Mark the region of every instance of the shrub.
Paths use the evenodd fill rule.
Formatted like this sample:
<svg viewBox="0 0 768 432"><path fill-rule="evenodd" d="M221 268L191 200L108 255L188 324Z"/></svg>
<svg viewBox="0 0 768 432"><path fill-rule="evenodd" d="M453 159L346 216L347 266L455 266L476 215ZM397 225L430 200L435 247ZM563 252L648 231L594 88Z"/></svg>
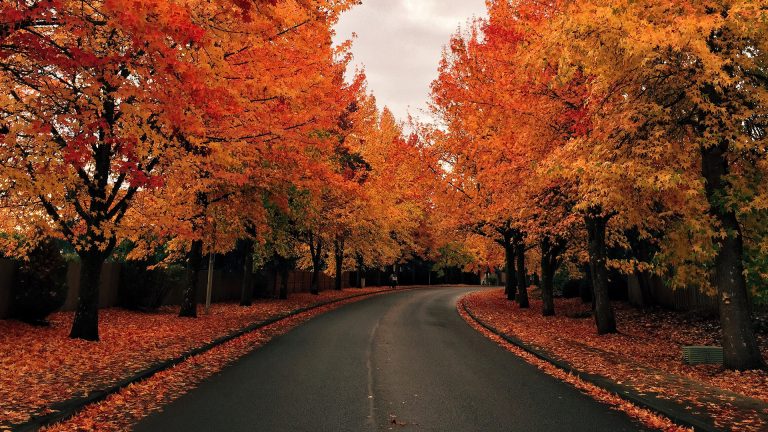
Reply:
<svg viewBox="0 0 768 432"><path fill-rule="evenodd" d="M173 288L183 283L185 271L184 266L175 265L149 270L146 262L128 261L122 265L120 274L119 297L120 305L125 308L134 310L153 311L162 306L166 298Z"/></svg>
<svg viewBox="0 0 768 432"><path fill-rule="evenodd" d="M66 278L67 274L67 262L62 255L57 241L53 239L48 239L39 244L29 255L27 260L19 263L15 272L11 313L13 317L22 321L37 325L45 325L47 316L60 308L64 304L67 294Z"/></svg>
<svg viewBox="0 0 768 432"><path fill-rule="evenodd" d="M583 282L584 283L582 279L568 279L562 283L562 296L566 298L574 298L580 296L580 288Z"/></svg>

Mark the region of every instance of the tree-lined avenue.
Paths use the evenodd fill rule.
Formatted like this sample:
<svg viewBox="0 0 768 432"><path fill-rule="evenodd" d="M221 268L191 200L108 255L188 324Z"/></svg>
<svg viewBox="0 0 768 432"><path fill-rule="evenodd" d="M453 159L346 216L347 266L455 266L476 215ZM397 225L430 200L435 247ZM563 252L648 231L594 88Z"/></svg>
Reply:
<svg viewBox="0 0 768 432"><path fill-rule="evenodd" d="M642 428L624 415L594 401L566 384L548 376L485 338L465 323L456 311L456 301L463 295L478 288L436 288L405 291L367 299L318 317L252 353L138 425L135 431L362 431L395 430L444 431L634 431Z"/></svg>

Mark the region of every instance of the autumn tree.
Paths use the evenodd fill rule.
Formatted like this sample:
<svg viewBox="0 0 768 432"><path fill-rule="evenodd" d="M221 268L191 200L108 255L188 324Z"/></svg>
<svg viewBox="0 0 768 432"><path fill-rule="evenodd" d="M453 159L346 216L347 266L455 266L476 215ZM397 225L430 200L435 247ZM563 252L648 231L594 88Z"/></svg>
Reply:
<svg viewBox="0 0 768 432"><path fill-rule="evenodd" d="M600 78L589 73L570 57L562 55L570 41L557 39L565 34L556 30L561 14L557 4L522 2L513 4L502 1L489 3L489 19L483 30L482 44L494 47L486 56L493 61L495 75L481 84L482 92L497 85L493 94L506 92L508 100L518 102L513 105L506 101L506 111L518 114L513 118L517 135L526 138L518 141L524 168L533 165L522 182L526 194L510 204L522 206L522 231L528 238L537 239L542 250L542 268L546 285L564 249L563 245L571 234L566 228L578 223L571 215L579 216L586 232L596 323L599 334L616 332L616 325L608 294L608 245L619 240L622 233L630 227L638 227L644 233L664 225L666 219L659 214L659 207L668 208L665 204L684 202L684 177L675 174L666 162L642 153L641 148L631 147L630 131L621 128L628 123L627 102L624 98L625 82L620 82L600 93L594 93ZM545 313L552 314L550 287L546 286L542 293L545 299ZM691 163L684 156L674 161L684 166ZM552 214L561 216L568 223L562 224ZM525 42L525 51L515 48ZM515 117L524 117L529 121L520 121ZM477 116L471 112L466 117Z"/></svg>
<svg viewBox="0 0 768 432"><path fill-rule="evenodd" d="M489 2L489 19L472 22L468 30L454 35L441 63L439 77L432 85L432 111L443 124L432 134L434 149L442 160L443 172L438 173L447 187L448 194L444 196L449 207L461 202L461 213L451 209L458 229L492 238L504 249L506 272L505 290L509 299L516 299L521 307L528 307L526 253L531 246L533 223L536 209L530 203L537 190L537 184L531 181L538 166L550 151L550 142L537 138L541 128L535 124L538 119L535 112L539 106L531 101L541 97L534 92L534 74L523 66L528 47L537 34L530 29L537 20L536 14L529 11L523 16L507 2ZM530 22L522 21L521 17L530 18Z"/></svg>
<svg viewBox="0 0 768 432"><path fill-rule="evenodd" d="M359 273L363 267L392 265L422 252L417 240L418 232L426 212L428 189L420 163L422 159L417 141L405 139L401 126L387 109L379 110L374 99L365 89L364 76L361 72L347 87L339 91L350 95L350 102L341 114L335 127L325 132L333 144L333 150L323 158L318 154L317 161L324 163L326 170L315 174L310 182L297 182L291 204L294 238L304 245L305 263L313 272L312 292L317 292L317 276L331 266L337 290L342 287L343 270L354 269Z"/></svg>
<svg viewBox="0 0 768 432"><path fill-rule="evenodd" d="M232 250L239 244L243 262L243 303L247 304L248 280L252 266L248 265L256 242L268 233L267 213L262 204L266 200L288 201L286 184L313 185L329 167L323 161L333 150L333 144L327 134L317 131L330 129L348 101L341 77L349 59L345 45L334 49L331 44L331 29L339 12L347 6L348 2L304 2L283 1L259 6L258 12L244 21L225 4L206 2L193 2L194 21L210 35L210 44L197 54L197 61L213 72L209 80L227 89L230 103L219 117L204 117L205 128L202 134L184 136L199 152L175 165L175 183L158 192L149 212L166 231L172 234L179 251L186 252L190 275L180 312L181 316L196 317L197 276L202 266L203 254L224 253Z"/></svg>
<svg viewBox="0 0 768 432"><path fill-rule="evenodd" d="M4 2L0 7L3 22L1 26L0 77L5 93L1 107L3 176L11 187L3 197L11 211L7 215L30 241L38 230L66 239L76 250L81 259L80 294L70 337L98 340L98 285L102 264L125 234L121 225L136 196L164 183L158 171L189 154L189 149L181 138L186 133L199 133L202 125L194 113L216 114L224 93L206 83L190 55L202 41L205 33L193 23L186 5L170 1L161 3L98 1L52 1Z"/></svg>
<svg viewBox="0 0 768 432"><path fill-rule="evenodd" d="M709 231L708 236L688 236L704 241L693 248L711 248L714 268L714 284L718 292L726 366L735 369L764 367L752 330L744 274L742 220L748 213L762 211L760 199L762 187L751 180L760 176L764 133L761 119L765 116L764 44L766 27L765 12L753 2L731 1L707 5L691 2L672 4L656 1L609 3L579 1L570 3L552 27L562 29L551 35L563 59L562 74L567 75L576 69L593 78L590 87L590 110L598 114L590 141L583 146L601 162L589 170L600 175L587 182L603 196L592 204L601 204L593 226L602 225L601 220L617 210L623 213L624 225L647 229L648 225L640 223L638 215L649 214L660 220L659 207L675 212L690 226ZM637 197L632 202L641 204L640 208L657 210L645 213L623 211L606 203L613 196L620 198L614 202L627 202L627 197ZM567 35L578 35L575 39L563 44ZM615 170L615 175L608 177L603 174Z"/></svg>
<svg viewBox="0 0 768 432"><path fill-rule="evenodd" d="M554 293L554 278L557 271L563 263L567 250L575 246L579 237L577 232L581 230L580 220L572 211L572 192L566 183L555 180L547 187L543 187L532 202L537 210L532 234L538 242L540 256L542 311L543 316L550 316L555 315Z"/></svg>
<svg viewBox="0 0 768 432"><path fill-rule="evenodd" d="M355 258L348 268L385 266L404 261L414 256L422 256L425 252L425 245L420 242L427 237L421 230L430 214L430 202L432 194L432 176L422 168L430 162L426 159L416 135L406 136L402 125L386 107L379 110L373 97L363 93L358 95L358 106L356 127L347 139L347 144L364 162L366 167L359 197L355 204L347 225L350 233L347 245L350 256Z"/></svg>

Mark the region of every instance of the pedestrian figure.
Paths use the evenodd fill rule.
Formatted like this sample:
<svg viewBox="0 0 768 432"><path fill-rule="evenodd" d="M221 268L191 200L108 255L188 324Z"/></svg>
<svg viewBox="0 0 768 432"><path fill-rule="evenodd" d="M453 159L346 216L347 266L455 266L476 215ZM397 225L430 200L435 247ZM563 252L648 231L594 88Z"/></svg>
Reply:
<svg viewBox="0 0 768 432"><path fill-rule="evenodd" d="M390 287L393 289L395 289L398 281L397 276L394 272L390 276Z"/></svg>

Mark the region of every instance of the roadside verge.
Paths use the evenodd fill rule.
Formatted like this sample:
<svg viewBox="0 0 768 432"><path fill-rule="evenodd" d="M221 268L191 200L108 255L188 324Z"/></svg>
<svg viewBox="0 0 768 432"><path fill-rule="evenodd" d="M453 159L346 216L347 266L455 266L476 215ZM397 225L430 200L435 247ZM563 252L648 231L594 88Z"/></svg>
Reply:
<svg viewBox="0 0 768 432"><path fill-rule="evenodd" d="M482 333L549 374L569 382L597 399L607 403L635 417L647 417L643 423L656 428L665 429L672 426L664 425L664 418L652 419L644 411L665 417L670 423L698 431L739 430L762 430L768 410L768 405L763 401L706 385L680 375L676 375L635 362L630 359L581 343L570 334L566 324L559 321L529 322L526 314L535 314L535 311L521 311L515 307L504 305L493 305L482 298L490 293L473 293L460 299L457 305L458 311L467 322ZM527 325L532 326L522 334L534 335L535 343L522 339L515 329ZM548 336L539 329L539 325L557 326L551 329L560 335ZM601 375L606 366L622 371L624 375L611 374ZM649 382L646 386L638 383L647 377ZM602 365L594 368L585 362ZM578 355L576 363L572 363L573 355ZM549 338L557 339L557 343L550 343ZM516 325L509 325L509 320L514 320Z"/></svg>
<svg viewBox="0 0 768 432"><path fill-rule="evenodd" d="M181 367L186 362L193 360L226 345L237 342L245 337L284 323L296 321L298 317L307 318L326 311L333 307L383 293L393 292L387 289L381 289L335 298L294 309L248 325L204 344L188 350L177 356L163 361L157 362L142 370L103 388L90 391L87 395L53 403L49 405L46 413L34 416L25 422L11 425L10 429L16 431L34 431L69 419L88 407L93 406L126 389L130 389L154 377Z"/></svg>

